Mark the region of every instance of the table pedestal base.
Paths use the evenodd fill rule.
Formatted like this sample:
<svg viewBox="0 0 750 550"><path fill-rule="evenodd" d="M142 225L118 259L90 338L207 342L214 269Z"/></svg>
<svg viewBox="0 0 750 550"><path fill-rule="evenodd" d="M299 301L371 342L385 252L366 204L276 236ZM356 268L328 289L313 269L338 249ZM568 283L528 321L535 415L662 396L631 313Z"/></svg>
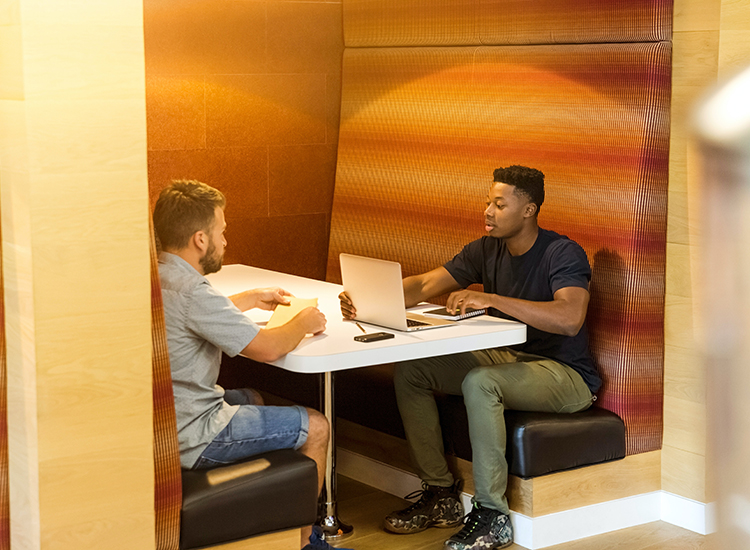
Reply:
<svg viewBox="0 0 750 550"><path fill-rule="evenodd" d="M325 478L319 502L319 515L318 524L323 531L324 539L333 541L340 540L353 534L353 527L340 521L337 514L336 491L336 471L335 420L333 374L329 372L324 372L321 387L321 403L323 411L330 424L330 434L328 452L328 460Z"/></svg>
<svg viewBox="0 0 750 550"><path fill-rule="evenodd" d="M322 508L318 525L322 528L325 540L336 541L344 539L352 535L354 531L352 526L341 522L338 517L336 502L321 502L321 508Z"/></svg>

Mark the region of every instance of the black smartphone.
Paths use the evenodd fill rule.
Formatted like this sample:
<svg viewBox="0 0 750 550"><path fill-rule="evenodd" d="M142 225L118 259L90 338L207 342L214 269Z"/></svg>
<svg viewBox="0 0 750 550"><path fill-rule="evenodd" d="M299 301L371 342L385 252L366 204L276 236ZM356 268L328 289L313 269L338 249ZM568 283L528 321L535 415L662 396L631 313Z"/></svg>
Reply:
<svg viewBox="0 0 750 550"><path fill-rule="evenodd" d="M376 333L364 334L353 337L355 341L364 342L372 342L394 338L394 334L390 333L382 332L378 332Z"/></svg>

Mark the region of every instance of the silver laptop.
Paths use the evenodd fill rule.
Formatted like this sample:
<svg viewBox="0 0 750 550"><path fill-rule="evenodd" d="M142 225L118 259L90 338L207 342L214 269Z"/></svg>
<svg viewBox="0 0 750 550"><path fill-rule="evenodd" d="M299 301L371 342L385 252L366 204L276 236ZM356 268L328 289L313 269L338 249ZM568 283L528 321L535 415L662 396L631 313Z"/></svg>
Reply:
<svg viewBox="0 0 750 550"><path fill-rule="evenodd" d="M357 311L355 320L401 331L413 331L455 325L454 321L432 318L406 311L403 290L401 268L400 263L341 253L340 262L342 278L344 289L351 299Z"/></svg>

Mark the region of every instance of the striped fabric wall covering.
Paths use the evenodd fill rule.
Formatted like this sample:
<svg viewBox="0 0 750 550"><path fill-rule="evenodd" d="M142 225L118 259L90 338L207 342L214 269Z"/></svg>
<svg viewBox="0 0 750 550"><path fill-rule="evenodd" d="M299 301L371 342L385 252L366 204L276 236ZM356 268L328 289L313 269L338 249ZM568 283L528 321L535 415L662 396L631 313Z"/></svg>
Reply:
<svg viewBox="0 0 750 550"><path fill-rule="evenodd" d="M2 236L0 232L0 550L8 550L10 546L10 521L8 443L7 408L7 365L4 314L4 288L2 264Z"/></svg>
<svg viewBox="0 0 750 550"><path fill-rule="evenodd" d="M591 309L592 349L605 382L598 404L619 413L627 424L629 453L661 448L663 335L671 53L670 43L637 44L439 48L347 49L345 53L339 150L328 263L328 280L339 280L338 253L347 252L401 261L405 275L423 272L447 261L466 243L483 235L483 206L495 167L519 164L540 168L546 175L547 198L540 215L540 226L568 235L584 247L594 268Z"/></svg>
<svg viewBox="0 0 750 550"><path fill-rule="evenodd" d="M670 40L672 27L672 0L383 0L343 0L345 47L441 46L637 42Z"/></svg>
<svg viewBox="0 0 750 550"><path fill-rule="evenodd" d="M179 460L175 411L161 292L153 226L151 226L151 283L152 331L153 405L155 493L156 550L177 550L179 546L180 512L182 503L181 470Z"/></svg>

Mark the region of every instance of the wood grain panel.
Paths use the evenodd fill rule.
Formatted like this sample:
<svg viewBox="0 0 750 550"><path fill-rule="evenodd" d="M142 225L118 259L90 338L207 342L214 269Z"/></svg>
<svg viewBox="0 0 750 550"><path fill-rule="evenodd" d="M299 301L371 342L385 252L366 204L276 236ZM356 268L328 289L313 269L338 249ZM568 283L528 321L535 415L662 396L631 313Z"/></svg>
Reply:
<svg viewBox="0 0 750 550"><path fill-rule="evenodd" d="M727 31L746 31L750 30L750 6L746 0L721 0L721 24L722 36Z"/></svg>
<svg viewBox="0 0 750 550"><path fill-rule="evenodd" d="M720 26L721 6L719 1L713 0L709 1L703 0L674 0L673 17L674 32L685 31L690 31L711 30L718 31Z"/></svg>
<svg viewBox="0 0 750 550"><path fill-rule="evenodd" d="M150 349L145 104L141 0L115 0L104 4L90 0L74 0L64 5L51 1L13 0L2 7L22 13L24 95L11 109L0 99L3 131L0 155L6 172L2 173L4 273L7 301L9 432L11 500L11 545L15 548L108 548L117 549L148 548L154 544L154 513L150 378Z"/></svg>
<svg viewBox="0 0 750 550"><path fill-rule="evenodd" d="M657 491L661 488L660 474L661 466L661 451L630 455L621 460L586 467L574 470L533 478L533 516L537 517L553 513L641 494Z"/></svg>
<svg viewBox="0 0 750 550"><path fill-rule="evenodd" d="M22 29L19 24L11 24L12 17L7 17L8 22L4 25L0 34L0 50L3 56L0 66L0 99L9 100L21 100L23 97L23 53L21 45L21 35Z"/></svg>
<svg viewBox="0 0 750 550"><path fill-rule="evenodd" d="M669 260L666 271L666 279L670 294L680 297L690 299L692 295L691 264L691 247L687 244L682 244L667 242L667 256Z"/></svg>
<svg viewBox="0 0 750 550"><path fill-rule="evenodd" d="M720 78L725 79L730 77L741 70L746 68L750 60L750 30L722 30L721 34L719 56L719 74Z"/></svg>
<svg viewBox="0 0 750 550"><path fill-rule="evenodd" d="M706 482L707 472L705 456L682 450L671 446L665 445L662 450L662 490L701 502L708 502Z"/></svg>
<svg viewBox="0 0 750 550"><path fill-rule="evenodd" d="M695 402L665 394L665 419L664 444L697 454L706 456L707 448L707 418L705 401ZM668 417L670 422L665 423Z"/></svg>
<svg viewBox="0 0 750 550"><path fill-rule="evenodd" d="M715 82L718 64L719 31L683 31L674 33L673 48L672 78L673 86L697 86L702 88ZM677 118L672 121L672 126L685 124L687 120Z"/></svg>
<svg viewBox="0 0 750 550"><path fill-rule="evenodd" d="M666 295L665 308L665 341L670 344L685 349L696 349L696 343L694 335L694 322L692 300L693 299L669 293L670 289L668 286ZM668 263L672 259L668 257Z"/></svg>
<svg viewBox="0 0 750 550"><path fill-rule="evenodd" d="M143 65L142 26L118 25L77 24L61 25L48 22L44 24L25 24L24 29L24 57L35 61L24 65L25 99L87 100L99 101L106 100L133 99L143 101L143 84L145 75L139 72ZM112 71L101 71L102 61L121 68L114 76ZM59 44L66 44L60 49Z"/></svg>
<svg viewBox="0 0 750 550"><path fill-rule="evenodd" d="M668 344L665 348L665 363L671 366L665 373L665 396L669 396L687 400L696 403L706 403L706 369L701 356L693 349L686 349Z"/></svg>
<svg viewBox="0 0 750 550"><path fill-rule="evenodd" d="M263 535L229 543L210 547L210 550L298 550L300 546L301 529L291 529L285 531Z"/></svg>

